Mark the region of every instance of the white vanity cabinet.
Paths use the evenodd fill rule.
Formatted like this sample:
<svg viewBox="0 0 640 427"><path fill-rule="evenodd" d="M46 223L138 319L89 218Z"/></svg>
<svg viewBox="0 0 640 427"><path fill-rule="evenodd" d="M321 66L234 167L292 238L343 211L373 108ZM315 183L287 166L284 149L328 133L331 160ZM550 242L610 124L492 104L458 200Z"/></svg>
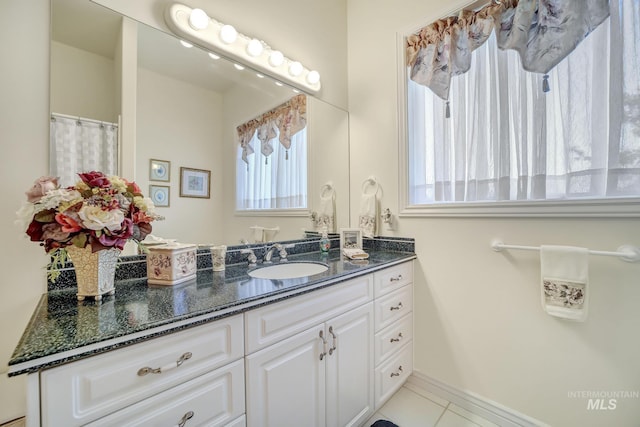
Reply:
<svg viewBox="0 0 640 427"><path fill-rule="evenodd" d="M42 371L40 375L40 420L42 426L69 427L89 424L117 426L132 425L155 425L156 421L166 425L178 425L184 417L201 421L184 425L223 425L244 414L243 323L242 315L237 315L137 344Z"/></svg>
<svg viewBox="0 0 640 427"><path fill-rule="evenodd" d="M279 336L290 330L289 336L246 356L247 398L247 425L256 427L302 425L310 427L360 425L373 414L373 302L372 275L367 275L312 293L246 313L247 349L263 347L259 342L269 341L268 336Z"/></svg>
<svg viewBox="0 0 640 427"><path fill-rule="evenodd" d="M404 383L413 370L413 262L408 262L374 273L375 315L375 336L374 340L375 354L375 410L379 409Z"/></svg>

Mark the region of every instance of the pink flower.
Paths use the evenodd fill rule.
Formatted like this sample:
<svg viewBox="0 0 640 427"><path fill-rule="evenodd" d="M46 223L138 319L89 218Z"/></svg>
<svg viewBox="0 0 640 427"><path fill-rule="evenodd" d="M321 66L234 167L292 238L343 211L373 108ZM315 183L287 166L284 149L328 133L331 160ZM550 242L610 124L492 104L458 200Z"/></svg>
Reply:
<svg viewBox="0 0 640 427"><path fill-rule="evenodd" d="M54 240L59 242L67 240L69 237L69 233L64 231L61 225L57 223L47 223L42 226L42 232L43 230L42 239L45 240Z"/></svg>
<svg viewBox="0 0 640 427"><path fill-rule="evenodd" d="M91 187L107 188L111 185L109 180L103 173L95 171L84 173L77 173L82 180L84 182Z"/></svg>
<svg viewBox="0 0 640 427"><path fill-rule="evenodd" d="M130 218L125 218L124 220L122 229L118 231L113 231L108 234L103 232L98 239L100 244L106 247L115 247L123 251L125 245L127 241L133 234L133 223Z"/></svg>
<svg viewBox="0 0 640 427"><path fill-rule="evenodd" d="M27 196L27 200L32 203L38 202L48 191L58 188L57 177L43 176L35 181L33 186L25 193Z"/></svg>
<svg viewBox="0 0 640 427"><path fill-rule="evenodd" d="M62 226L62 232L73 233L82 230L82 227L73 218L61 213L57 213L55 217L56 222Z"/></svg>

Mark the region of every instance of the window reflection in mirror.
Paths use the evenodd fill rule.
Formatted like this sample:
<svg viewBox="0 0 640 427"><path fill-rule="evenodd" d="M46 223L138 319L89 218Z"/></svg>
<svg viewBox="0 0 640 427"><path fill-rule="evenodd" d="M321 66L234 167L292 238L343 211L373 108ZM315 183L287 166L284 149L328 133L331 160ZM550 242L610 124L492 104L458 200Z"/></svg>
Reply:
<svg viewBox="0 0 640 427"><path fill-rule="evenodd" d="M307 132L306 95L297 95L286 102L237 127L238 147L236 174L236 210L303 209L307 207Z"/></svg>

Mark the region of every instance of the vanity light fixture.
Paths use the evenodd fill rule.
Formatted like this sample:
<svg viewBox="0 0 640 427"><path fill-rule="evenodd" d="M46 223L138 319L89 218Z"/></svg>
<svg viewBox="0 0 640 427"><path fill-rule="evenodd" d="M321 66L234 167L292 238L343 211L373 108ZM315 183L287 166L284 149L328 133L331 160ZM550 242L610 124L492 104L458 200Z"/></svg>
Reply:
<svg viewBox="0 0 640 427"><path fill-rule="evenodd" d="M232 44L237 40L238 36L238 34L236 30L233 26L229 25L223 25L220 30L219 35L220 39L226 44Z"/></svg>
<svg viewBox="0 0 640 427"><path fill-rule="evenodd" d="M251 39L247 45L247 46L246 50L249 55L253 57L257 57L261 55L264 50L264 48L263 44L260 40L256 39Z"/></svg>
<svg viewBox="0 0 640 427"><path fill-rule="evenodd" d="M195 30L203 30L207 28L209 24L209 18L206 13L201 9L193 9L189 17L189 25Z"/></svg>
<svg viewBox="0 0 640 427"><path fill-rule="evenodd" d="M170 29L181 39L185 39L210 51L209 55L213 58L224 56L252 68L257 72L263 75L269 75L281 81L280 86L284 82L304 92L312 94L317 93L321 88L320 75L317 71L308 69L298 61L287 58L281 51L273 49L264 42L257 38L249 37L240 33L231 25L221 23L210 17L201 9L194 9L179 3L174 3L169 5L165 11L165 20Z"/></svg>
<svg viewBox="0 0 640 427"><path fill-rule="evenodd" d="M190 43L183 40L180 40L180 44L185 47L188 48L192 48L193 46L194 45Z"/></svg>
<svg viewBox="0 0 640 427"><path fill-rule="evenodd" d="M220 56L215 54L211 52L208 53L208 54L212 59L216 60L220 59Z"/></svg>
<svg viewBox="0 0 640 427"><path fill-rule="evenodd" d="M240 71L244 70L245 68L245 67L239 64L235 63L233 64L236 69Z"/></svg>
<svg viewBox="0 0 640 427"><path fill-rule="evenodd" d="M261 79L265 77L264 75L260 73L256 73L256 76Z"/></svg>

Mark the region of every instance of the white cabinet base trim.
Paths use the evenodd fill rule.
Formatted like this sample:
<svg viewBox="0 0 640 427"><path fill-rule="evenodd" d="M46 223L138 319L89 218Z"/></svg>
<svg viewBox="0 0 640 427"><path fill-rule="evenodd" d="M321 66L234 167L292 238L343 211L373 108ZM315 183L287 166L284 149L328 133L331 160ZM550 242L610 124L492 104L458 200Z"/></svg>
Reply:
<svg viewBox="0 0 640 427"><path fill-rule="evenodd" d="M508 427L543 427L548 425L543 422L533 418L478 395L472 392L458 389L419 372L414 371L407 381L407 383L444 399L472 413L482 417L501 426Z"/></svg>

